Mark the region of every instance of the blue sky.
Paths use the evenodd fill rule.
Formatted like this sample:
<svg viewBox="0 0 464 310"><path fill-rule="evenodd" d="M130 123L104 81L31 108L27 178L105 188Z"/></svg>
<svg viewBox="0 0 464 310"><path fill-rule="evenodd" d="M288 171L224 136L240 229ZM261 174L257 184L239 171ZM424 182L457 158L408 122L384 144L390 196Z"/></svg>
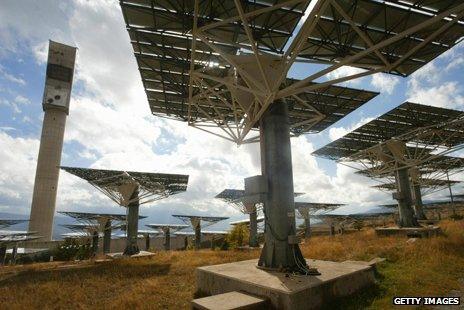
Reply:
<svg viewBox="0 0 464 310"><path fill-rule="evenodd" d="M45 64L49 39L77 46L79 50L70 113L67 124L62 165L102 168L191 174L189 190L185 193L142 208L141 213L148 215L156 222L176 222L168 216L172 213L198 213L230 216L235 219L243 217L234 208L214 199L214 195L226 187L243 188L243 178L259 173L259 153L257 145L236 146L232 143L201 132L182 123L151 116L117 1L60 1L20 1L2 0L0 38L0 211L25 215L29 214L43 112L41 105L44 84ZM379 91L380 95L321 134L292 138L295 190L307 192L298 200L307 201L348 203L343 212L362 212L379 204L391 202L390 195L370 188L371 180L355 175L351 169L326 160L312 158L311 152L365 122L408 100L424 104L460 109L464 109L463 69L464 65L464 45L461 44L407 78L380 74L346 83L349 87ZM57 210L123 212L108 199L77 178L62 173L60 177ZM293 69L289 75L301 79L311 69L304 65ZM345 67L334 73L334 77L346 75L351 69Z"/></svg>

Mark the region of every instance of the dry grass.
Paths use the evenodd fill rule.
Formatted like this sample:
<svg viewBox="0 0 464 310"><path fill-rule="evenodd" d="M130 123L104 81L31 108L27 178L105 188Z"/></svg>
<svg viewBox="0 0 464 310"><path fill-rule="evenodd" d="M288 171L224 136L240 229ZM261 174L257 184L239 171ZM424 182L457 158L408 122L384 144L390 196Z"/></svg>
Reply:
<svg viewBox="0 0 464 310"><path fill-rule="evenodd" d="M33 309L37 308L70 309L109 308L187 309L194 292L195 278L194 273L195 267L255 258L259 255L258 251L247 252L231 251L205 251L160 252L151 258L116 261L97 265L89 264L84 268L65 270L51 270L39 271L48 264L34 265L22 269L18 267L13 269L20 272L14 276L0 281L0 308L7 304L9 309ZM404 238L377 238L372 230L351 234L332 237L315 237L301 247L306 257L339 261L348 260L369 260L378 256L387 258L388 262L379 266L379 284L375 287L349 299L343 301L343 308L358 308L385 309L391 307L391 297L395 295L413 296L418 295L445 295L453 289L461 289L459 280L464 278L464 222L442 222L446 236L430 239L419 240L409 245ZM14 270L6 268L2 272Z"/></svg>

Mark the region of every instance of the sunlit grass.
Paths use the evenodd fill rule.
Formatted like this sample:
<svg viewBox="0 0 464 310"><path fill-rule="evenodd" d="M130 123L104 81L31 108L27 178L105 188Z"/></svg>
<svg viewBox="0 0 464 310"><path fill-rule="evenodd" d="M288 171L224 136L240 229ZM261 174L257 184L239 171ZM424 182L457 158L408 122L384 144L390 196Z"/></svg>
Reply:
<svg viewBox="0 0 464 310"><path fill-rule="evenodd" d="M255 258L259 257L259 251L217 251L203 250L199 251L159 252L150 258L116 261L98 264L91 263L85 268L65 270L53 270L39 271L45 267L59 264L38 264L25 267L8 268L0 269L0 274L14 270L21 271L14 276L0 281L0 309L6 304L8 309L52 308L57 309L118 308L187 309L194 293L195 281L195 268L199 266L223 263ZM301 247L305 257L336 261L353 260L369 260L376 257L386 257L387 262L379 266L378 285L355 296L342 301L341 308L346 309L363 308L382 309L391 308L391 296L447 295L451 290L461 289L459 279L464 279L464 221L441 223L445 236L408 243L405 238L386 237L378 239L372 229L345 235L315 237L305 242Z"/></svg>

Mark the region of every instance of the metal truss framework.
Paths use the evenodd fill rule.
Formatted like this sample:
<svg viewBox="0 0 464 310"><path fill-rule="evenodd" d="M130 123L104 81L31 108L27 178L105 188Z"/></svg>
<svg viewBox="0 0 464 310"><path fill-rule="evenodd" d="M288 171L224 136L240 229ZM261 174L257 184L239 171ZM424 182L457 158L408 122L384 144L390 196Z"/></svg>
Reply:
<svg viewBox="0 0 464 310"><path fill-rule="evenodd" d="M344 205L345 204L325 203L320 203L300 202L295 202L295 208L298 212L299 216L303 219L308 219L313 216L316 215L321 215L334 210Z"/></svg>
<svg viewBox="0 0 464 310"><path fill-rule="evenodd" d="M413 182L421 177L435 178L452 170L461 171L464 165L464 159L444 155L460 150L464 147L464 112L406 102L394 109L358 128L339 139L330 143L322 148L313 152L314 155L336 160L358 170L362 173L374 178L383 178L391 176L399 169L411 168Z"/></svg>
<svg viewBox="0 0 464 310"><path fill-rule="evenodd" d="M195 228L199 225L203 228L206 227L210 226L220 221L228 219L228 217L216 217L210 216L188 215L171 215L174 217L178 218L184 222L185 224Z"/></svg>
<svg viewBox="0 0 464 310"><path fill-rule="evenodd" d="M63 211L57 212L59 213L73 218L79 223L75 224L66 224L61 226L68 228L74 232L80 232L89 236L93 234L94 232L103 233L107 230L123 229L126 224L127 220L127 216L124 214L116 214L94 213ZM147 217L145 216L139 216L139 220ZM107 221L110 221L111 225L107 226Z"/></svg>
<svg viewBox="0 0 464 310"><path fill-rule="evenodd" d="M263 210L263 204L262 202L254 204L244 204L243 200L245 196L245 190L231 189L226 189L222 191L222 192L215 196L215 198L220 199L226 202L231 204L238 210L244 214L249 214L255 212L259 212ZM293 197L297 197L303 195L304 193L295 192Z"/></svg>
<svg viewBox="0 0 464 310"><path fill-rule="evenodd" d="M239 143L258 141L258 136L246 136L257 128L261 116L274 101L286 101L290 108L291 132L296 135L308 132L318 132L375 96L371 93L348 91L332 85L371 74L383 72L407 76L456 44L464 33L463 23L464 5L461 1L432 1L324 0L313 1L314 7L307 11L309 0L264 1L238 0L224 2L203 0L177 1L121 0L120 3L153 114L188 121L190 125ZM299 81L286 78L289 71L296 63L314 63L325 68L307 71L311 74ZM343 66L353 66L361 69L357 74L332 79L330 74Z"/></svg>
<svg viewBox="0 0 464 310"><path fill-rule="evenodd" d="M80 168L62 167L60 168L87 181L93 186L112 200L119 205L125 207L136 201L140 204L145 204L165 198L171 195L186 191L188 182L188 175L137 172ZM138 187L139 193L136 198L131 196Z"/></svg>
<svg viewBox="0 0 464 310"><path fill-rule="evenodd" d="M449 187L450 186L455 185L462 182L453 180L431 179L426 179L422 178L416 183L420 185L421 192L421 196L425 196ZM395 191L396 189L396 184L394 180L377 185L371 187L388 192Z"/></svg>
<svg viewBox="0 0 464 310"><path fill-rule="evenodd" d="M162 231L164 233L168 230L171 232L176 232L176 231L184 229L190 227L190 225L178 224L146 224L145 226L153 229Z"/></svg>

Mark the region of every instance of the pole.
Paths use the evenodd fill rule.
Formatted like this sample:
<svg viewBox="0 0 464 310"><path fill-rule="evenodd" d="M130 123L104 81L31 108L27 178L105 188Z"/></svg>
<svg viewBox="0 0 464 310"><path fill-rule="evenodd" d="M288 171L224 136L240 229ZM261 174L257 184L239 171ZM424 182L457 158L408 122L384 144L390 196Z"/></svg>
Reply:
<svg viewBox="0 0 464 310"><path fill-rule="evenodd" d="M414 215L414 211L412 205L411 187L410 183L408 170L405 168L401 168L396 171L395 176L397 188L398 192L393 195L398 202L399 216L399 227L418 227L419 225Z"/></svg>
<svg viewBox="0 0 464 310"><path fill-rule="evenodd" d="M260 267L283 271L299 271L308 267L299 248L296 233L293 180L288 107L286 103L282 101L273 102L260 120L260 133L261 165L262 173L267 183L268 190L264 198L265 232L265 240L258 264Z"/></svg>
<svg viewBox="0 0 464 310"><path fill-rule="evenodd" d="M103 253L106 254L110 252L111 242L111 236L112 230L111 225L111 220L107 220L104 227L103 246Z"/></svg>
<svg viewBox="0 0 464 310"><path fill-rule="evenodd" d="M449 178L449 174L447 170L446 172L448 184L448 188L450 193L451 204L453 216L454 218L456 215L456 211L454 203L454 198L451 187L451 183Z"/></svg>
<svg viewBox="0 0 464 310"><path fill-rule="evenodd" d="M10 263L11 265L15 265L16 263L17 252L18 246L19 245L15 244L14 245L12 249L12 251Z"/></svg>
<svg viewBox="0 0 464 310"><path fill-rule="evenodd" d="M92 240L92 251L94 256L97 255L98 250L98 246L99 238L98 231L94 231L93 233Z"/></svg>
<svg viewBox="0 0 464 310"><path fill-rule="evenodd" d="M418 220L425 220L427 219L423 209L423 204L421 190L420 184L416 183L414 185L413 183L414 198L415 204L414 202L414 207L415 215Z"/></svg>
<svg viewBox="0 0 464 310"><path fill-rule="evenodd" d="M137 242L138 234L139 207L139 190L138 185L134 190L133 194L131 195L130 202L127 208L127 236L126 247L124 251L124 255L132 255L136 254L140 252Z"/></svg>
<svg viewBox="0 0 464 310"><path fill-rule="evenodd" d="M165 245L165 250L168 251L171 249L170 240L171 242L170 237L170 229L171 228L167 227L164 232L165 236L165 240L164 247Z"/></svg>
<svg viewBox="0 0 464 310"><path fill-rule="evenodd" d="M257 233L257 212L255 207L254 210L254 211L249 214L250 222L249 246L252 247L259 247L259 245Z"/></svg>
<svg viewBox="0 0 464 310"><path fill-rule="evenodd" d="M197 250L201 249L201 224L199 220L197 225L195 225L195 250Z"/></svg>
<svg viewBox="0 0 464 310"><path fill-rule="evenodd" d="M0 248L0 266L5 264L5 260L7 249L6 245L1 245Z"/></svg>

